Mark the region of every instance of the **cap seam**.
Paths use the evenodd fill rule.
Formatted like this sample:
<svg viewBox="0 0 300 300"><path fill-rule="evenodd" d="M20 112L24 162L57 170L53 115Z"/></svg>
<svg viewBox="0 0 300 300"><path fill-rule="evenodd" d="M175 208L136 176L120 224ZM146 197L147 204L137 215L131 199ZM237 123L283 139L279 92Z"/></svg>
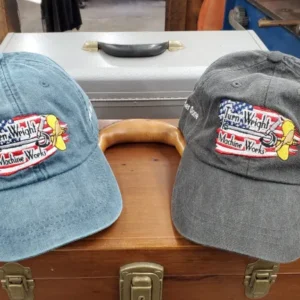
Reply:
<svg viewBox="0 0 300 300"><path fill-rule="evenodd" d="M18 111L18 115L25 115L19 104L15 95L18 95L18 98L21 99L21 98L18 93L14 83L11 77L9 72L7 63L5 59L3 59L3 63L0 63L5 82L6 82L7 87L10 92L16 106L19 112ZM38 166L35 166L32 170L36 177L37 178L39 177L38 173L39 169L41 173L44 178L44 174L43 173ZM5 70L4 71L4 66L7 69ZM1 188L0 190L1 192Z"/></svg>
<svg viewBox="0 0 300 300"><path fill-rule="evenodd" d="M265 108L266 106L266 105L268 94L273 78L274 77L277 66L276 64L275 64L272 76L270 77L269 84L268 84L265 96L264 102L263 104Z"/></svg>
<svg viewBox="0 0 300 300"><path fill-rule="evenodd" d="M229 71L238 71L247 69L252 68L256 66L264 63L268 61L266 56L266 59L263 60L252 65L248 66L244 66L241 68L232 69L234 68L231 69L230 67Z"/></svg>
<svg viewBox="0 0 300 300"><path fill-rule="evenodd" d="M203 81L201 81L192 94L191 94L187 100L188 103L189 99L193 97L197 98L196 94L195 96L196 90L202 89L207 81L212 78L215 74L215 72L210 72L212 73L207 74L207 78ZM185 136L186 142L191 136L196 129L198 124L201 122L201 118L198 118L195 123L193 129ZM202 102L201 99L198 103L201 111L201 115L203 116L204 115L204 111ZM186 122L188 120L185 120L185 124Z"/></svg>
<svg viewBox="0 0 300 300"><path fill-rule="evenodd" d="M285 232L296 225L299 219L298 217L298 220L294 223L293 223L291 227L287 227L282 229L275 230L277 229L272 229L263 227L255 226L251 225L252 228L258 229L271 231L276 232ZM216 224L218 223L211 220L211 219L215 217L215 215L206 213L202 211L201 211L198 213L205 215L210 218L211 223ZM187 213L191 214L196 220L200 220L202 218L196 215L186 207L185 209ZM225 227L230 228L236 228L227 224L230 224L230 220L227 219L222 223ZM245 226L250 226L248 223L244 222L236 222L234 223L239 224ZM259 233L264 236L269 236L269 234ZM209 222L205 222L205 223L209 223ZM183 208L184 210L184 207Z"/></svg>
<svg viewBox="0 0 300 300"><path fill-rule="evenodd" d="M268 61L268 58L264 51L261 51L264 56L264 59L262 61L254 63L253 65L247 66L243 66L240 68L229 68L230 71L241 70L253 67L264 62ZM225 59L223 58L225 57L220 57L220 58L213 62L209 67L209 69L210 69L221 60ZM221 69L214 70L216 69L214 69L209 72L209 70L208 69L208 73L215 72L219 72L217 71L223 70L223 68ZM238 51L237 53L239 53Z"/></svg>
<svg viewBox="0 0 300 300"><path fill-rule="evenodd" d="M193 151L191 146L189 147L187 147L191 144L188 142L187 141L186 149L188 148L196 157L198 160L207 165L213 168L227 172L231 174L253 180L258 181L269 183L276 183L295 186L300 186L300 182L299 184L283 182L281 181L270 181L268 180L255 178L250 175L246 176L245 174L240 174L233 171L230 171L224 168L219 167L212 164L207 163L207 161L205 161L199 158L199 156ZM263 159L261 158L256 158L259 159Z"/></svg>
<svg viewBox="0 0 300 300"><path fill-rule="evenodd" d="M265 95L263 103L263 106L266 107L267 97L268 97L268 93L270 89L271 84L274 76L277 65L275 65L274 68L273 73L269 80L269 82L267 86ZM251 161L249 158L248 160L246 172L247 177L248 176L250 167Z"/></svg>
<svg viewBox="0 0 300 300"><path fill-rule="evenodd" d="M56 222L51 223L51 220L53 220L53 218L56 218L64 216L69 215L70 217L73 221L79 221L77 220L73 220L76 218L75 217L84 215L94 211L96 207L83 211L82 209L91 205L89 204L84 204L84 202L81 206L81 210L73 210L60 214L55 215L43 220L42 222L39 222L39 226L40 225L46 224L45 228L49 227L49 224L54 225L60 224L63 222L54 221ZM17 239L20 241L26 241L37 236L34 223L31 223L30 225L26 227L26 238L24 239ZM5 230L18 231L12 234L16 237L23 236L19 233L18 232L19 228L12 229L4 228L6 227L1 227L0 226L1 230ZM63 224L60 228L70 225L70 222L66 223L68 224ZM52 228L52 229L47 232L49 232L58 230L58 228ZM105 210L105 209L107 205L103 207L101 207L102 209L100 210ZM33 230L28 229L33 227ZM100 204L99 207L101 206ZM35 234L30 234L33 233Z"/></svg>
<svg viewBox="0 0 300 300"><path fill-rule="evenodd" d="M264 63L268 61L267 58L250 66L244 66L240 68L232 68L226 69L226 72L232 72L239 71L255 67L256 66ZM216 69L209 71L208 69L207 74L208 75L214 73L223 72L224 70L224 68L220 69ZM212 76L209 76L211 77L205 79L205 80L202 84L206 83ZM201 75L203 76L206 74ZM201 85L200 86L201 88Z"/></svg>
<svg viewBox="0 0 300 300"><path fill-rule="evenodd" d="M14 57L14 59L8 62L11 64L18 63L31 62L41 64L44 66L57 68L58 69L64 72L66 71L58 64L53 60L47 56L35 53L35 55L37 55L42 58L46 60L44 61L36 60L29 58L19 59L19 57ZM30 52L23 51L22 53L29 54L33 54ZM20 53L19 51L18 53Z"/></svg>
<svg viewBox="0 0 300 300"><path fill-rule="evenodd" d="M80 100L80 101L84 107L85 113L85 118L89 123L89 125L93 131L95 131L94 130L89 117L88 106L88 105L81 92L78 86L78 83L71 78L67 76L62 68L53 61L54 65L46 64L43 63L38 61L32 60L27 60L38 65L42 65L44 68L45 66L49 69L53 71L53 70L58 72L55 73L60 76L61 76L61 78L67 81L73 88L73 90L75 90L77 95ZM17 65L19 64L15 62L17 61L13 61L9 63L12 65ZM19 61L20 63L24 63L24 61Z"/></svg>
<svg viewBox="0 0 300 300"><path fill-rule="evenodd" d="M223 69L219 69L210 71L208 71L207 74L203 74L202 76L207 76L206 77L202 82L201 79L202 77L200 79L199 83L196 84L195 89L191 95L189 97L187 101L189 100L189 98L194 96L196 92L196 90L198 90L204 87L205 84L210 80L217 74L219 74L219 72L223 72ZM254 64L253 65L237 69L230 69L227 71L233 72L251 68L263 63L267 62L267 56L264 60ZM186 141L188 141L191 137L194 131L197 127L197 125L201 123L202 118L199 118L196 122L193 128L185 137ZM205 115L202 101L198 101L200 102L199 108L200 107L202 115L202 116ZM184 125L186 123L186 119L185 121Z"/></svg>
<svg viewBox="0 0 300 300"><path fill-rule="evenodd" d="M1 65L1 67L4 79L8 89L10 91L11 97L12 97L17 108L19 112L19 114L23 114L23 113L18 103L17 102L12 90L9 84L8 85L8 80L7 75L4 69L4 63L7 67L7 65L4 59L3 58L3 63L0 63ZM10 80L10 82L12 82L11 78L9 78Z"/></svg>
<svg viewBox="0 0 300 300"><path fill-rule="evenodd" d="M201 241L196 238L193 237L191 237L196 235L187 234L184 234L182 230L180 230L178 225L175 224L176 229L184 236L194 242L198 244L201 244ZM236 233L233 233L232 228L229 229L231 229L230 234L234 236L239 238L243 238L248 240L253 241L253 240L261 242L261 240L258 240L254 238L249 238L243 235L240 235ZM230 251L237 253L241 253L245 255L251 255L245 251L239 252L229 248L229 247L224 246L220 246L225 250ZM282 246L280 243L272 242L265 240L264 239L264 243L266 243L270 245L281 246ZM187 216L185 209L183 207L182 211L185 217L185 218L189 218L191 216ZM198 219L197 218L197 223L203 223L208 224L204 222ZM207 244L207 246L215 247L219 247L217 245L213 246L210 242L210 245ZM195 227L195 225L192 229L190 224L188 224L188 228L193 230ZM219 232L220 232L219 228L217 226L217 229L214 226L214 230L216 230ZM234 229L236 229L235 226ZM274 237L275 239L277 238L275 237Z"/></svg>
<svg viewBox="0 0 300 300"><path fill-rule="evenodd" d="M75 210L66 212L66 213L59 215L54 216L56 217L60 217L64 216L69 215L71 220L67 223L59 222L50 223L48 219L46 221L42 222L48 226L44 226L44 229L49 227L49 229L46 233L48 234L52 232L66 227L77 222L79 222L78 221L77 217L81 217L87 214L90 218L95 209L96 208L91 208L85 211L81 210L77 211ZM27 241L31 240L40 236L40 234L38 234L36 230L34 230L28 231L28 227L27 226L26 235L26 236L17 233L13 233L15 237L18 237L18 241L26 242ZM100 228L96 229L92 232L98 232L109 226L115 222L118 218L122 210L122 204L120 209L118 209L118 213L116 217L113 218L111 222L109 222ZM97 216L101 210L101 213L104 209L105 210L108 205L108 202L106 202L106 205L102 206L100 210L96 212ZM87 207L90 205L86 205L82 204L81 208ZM31 224L31 227L35 228L33 224ZM51 228L51 226L56 226L55 228ZM14 231L18 231L17 227ZM22 237L23 236L25 238L20 238L20 236ZM0 243L1 246L4 243ZM30 233L35 233L31 235L30 234ZM57 225L61 225L62 226L57 226ZM44 236L45 232L43 232ZM65 244L61 244L61 246L63 245ZM71 240L74 241L74 239Z"/></svg>
<svg viewBox="0 0 300 300"><path fill-rule="evenodd" d="M183 214L187 217L191 217L186 215L188 214L191 215L195 218L196 221L201 222L208 224L212 223L213 224L219 224L219 222L216 222L212 220L214 216L203 212L199 212L201 213L208 216L210 219L210 221L208 222L204 220L201 220L201 217L194 215L194 213L189 210L186 205L182 207L182 210ZM280 233L285 232L293 228L297 225L297 221L290 227L286 227L286 229L281 229L277 230L263 227L259 227L251 225L251 227L255 229L259 229L271 231L275 233ZM231 222L225 222L225 225L223 222L222 225L229 229L235 229L236 227L229 224ZM256 232L257 235L266 236L270 236L270 234L260 233L258 233ZM250 224L241 222L237 223L240 224L242 224L244 226L250 226ZM272 236L273 238L277 238L278 237Z"/></svg>
<svg viewBox="0 0 300 300"><path fill-rule="evenodd" d="M44 67L46 66L48 68L54 70L52 69L59 71L58 75L59 74L60 75L71 84L75 86L75 88L76 92L84 106L86 115L87 118L88 116L88 109L87 104L80 91L77 85L78 83L69 77L65 74L63 69L53 61L55 64L56 65L45 64L39 61L31 60L26 60L26 59L23 61L19 61L19 63L24 63L24 61L29 61L36 64L41 65ZM17 61L18 60L10 62L10 64L19 65L16 63Z"/></svg>
<svg viewBox="0 0 300 300"><path fill-rule="evenodd" d="M294 69L290 67L292 66L290 66L285 62L287 61L282 60L282 61L289 70L295 73L300 77L300 73L299 73Z"/></svg>
<svg viewBox="0 0 300 300"><path fill-rule="evenodd" d="M55 177L69 172L76 168L85 162L92 154L98 147L98 144L96 144L96 147L92 148L94 149L90 151L86 158L79 163L74 166L63 172L59 173L47 178L43 178L42 180L38 180L34 182L28 183L30 184L25 183L21 185L10 188L2 189L0 189L0 194L3 191L14 190L20 188L24 186L29 186L35 184L36 184L43 181L48 180L51 178L55 178ZM101 151L100 148L99 150Z"/></svg>

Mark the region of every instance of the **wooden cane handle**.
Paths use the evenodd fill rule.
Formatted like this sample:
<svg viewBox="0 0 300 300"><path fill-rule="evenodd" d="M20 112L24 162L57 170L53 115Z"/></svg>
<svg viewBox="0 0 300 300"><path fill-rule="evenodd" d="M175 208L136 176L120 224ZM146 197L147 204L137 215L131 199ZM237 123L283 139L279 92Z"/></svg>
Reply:
<svg viewBox="0 0 300 300"><path fill-rule="evenodd" d="M103 152L108 148L114 145L122 143L138 143L145 142L158 143L162 143L174 146L177 150L181 156L183 152L185 147L185 141L179 129L172 125L162 121L157 120L139 119L129 119L118 122L112 124L105 128L100 131L99 136L99 146Z"/></svg>

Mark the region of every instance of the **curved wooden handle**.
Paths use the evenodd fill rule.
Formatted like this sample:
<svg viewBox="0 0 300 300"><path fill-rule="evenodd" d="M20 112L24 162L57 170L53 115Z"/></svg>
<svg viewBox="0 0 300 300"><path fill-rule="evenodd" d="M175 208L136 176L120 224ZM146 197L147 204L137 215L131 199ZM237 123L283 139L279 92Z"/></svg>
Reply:
<svg viewBox="0 0 300 300"><path fill-rule="evenodd" d="M125 143L136 143L145 142L162 143L174 146L177 150L180 155L182 155L186 144L183 136L178 128L172 125L162 121L157 120L137 119L129 119L112 124L105 128L100 131L99 136L99 146L103 152L108 148L116 144Z"/></svg>

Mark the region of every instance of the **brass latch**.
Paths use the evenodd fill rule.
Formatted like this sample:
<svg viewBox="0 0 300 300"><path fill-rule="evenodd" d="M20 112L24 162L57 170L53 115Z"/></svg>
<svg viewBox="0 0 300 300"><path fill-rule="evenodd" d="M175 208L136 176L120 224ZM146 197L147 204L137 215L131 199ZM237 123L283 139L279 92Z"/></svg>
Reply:
<svg viewBox="0 0 300 300"><path fill-rule="evenodd" d="M120 272L120 300L161 300L162 296L163 272L163 267L157 264L151 263L133 263L121 267Z"/></svg>
<svg viewBox="0 0 300 300"><path fill-rule="evenodd" d="M33 289L34 291L34 281L32 277L30 269L22 266L16 263L6 263L0 270L0 278L2 286L7 292L8 296L10 300L33 300L34 298Z"/></svg>
<svg viewBox="0 0 300 300"><path fill-rule="evenodd" d="M266 296L269 292L271 286L275 281L277 277L277 274L279 270L279 264L272 262L265 261L259 260L255 262L248 265L246 269L244 282L245 288L245 293L248 298L253 299L257 299Z"/></svg>

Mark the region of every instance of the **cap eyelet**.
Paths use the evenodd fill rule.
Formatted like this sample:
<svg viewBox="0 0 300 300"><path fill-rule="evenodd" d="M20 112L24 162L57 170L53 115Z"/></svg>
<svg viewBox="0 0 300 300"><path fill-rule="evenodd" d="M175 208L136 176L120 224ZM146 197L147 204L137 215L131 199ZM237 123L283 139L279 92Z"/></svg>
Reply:
<svg viewBox="0 0 300 300"><path fill-rule="evenodd" d="M235 81L231 83L232 86L236 88L243 86L242 85L240 82L236 81Z"/></svg>
<svg viewBox="0 0 300 300"><path fill-rule="evenodd" d="M49 87L49 83L42 81L39 82L41 86L45 87Z"/></svg>

